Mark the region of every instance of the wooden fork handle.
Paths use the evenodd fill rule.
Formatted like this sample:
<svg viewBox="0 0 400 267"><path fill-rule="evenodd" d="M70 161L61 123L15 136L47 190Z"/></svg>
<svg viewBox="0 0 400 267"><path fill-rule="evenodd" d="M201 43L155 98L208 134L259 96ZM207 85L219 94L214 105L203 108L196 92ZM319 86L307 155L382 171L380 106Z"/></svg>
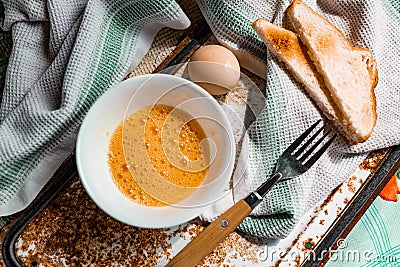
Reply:
<svg viewBox="0 0 400 267"><path fill-rule="evenodd" d="M176 267L185 267L194 266L197 264L215 248L231 233L235 230L238 225L249 215L252 210L250 206L243 200L241 200L221 215L197 236L174 257L166 266L169 267L175 266Z"/></svg>

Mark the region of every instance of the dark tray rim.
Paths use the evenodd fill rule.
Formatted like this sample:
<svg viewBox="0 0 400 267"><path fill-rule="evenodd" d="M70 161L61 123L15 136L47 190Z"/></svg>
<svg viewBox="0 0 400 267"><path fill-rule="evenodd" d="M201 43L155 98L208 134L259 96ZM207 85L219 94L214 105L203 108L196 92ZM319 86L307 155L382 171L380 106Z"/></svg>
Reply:
<svg viewBox="0 0 400 267"><path fill-rule="evenodd" d="M313 249L313 253L300 265L303 267L323 266L328 262L329 258L338 247L338 241L345 238L351 231L385 186L400 167L400 145L397 145L390 148L385 154L378 167L370 175L353 197L351 201L342 212L339 218L337 218L325 234L323 238L317 243Z"/></svg>

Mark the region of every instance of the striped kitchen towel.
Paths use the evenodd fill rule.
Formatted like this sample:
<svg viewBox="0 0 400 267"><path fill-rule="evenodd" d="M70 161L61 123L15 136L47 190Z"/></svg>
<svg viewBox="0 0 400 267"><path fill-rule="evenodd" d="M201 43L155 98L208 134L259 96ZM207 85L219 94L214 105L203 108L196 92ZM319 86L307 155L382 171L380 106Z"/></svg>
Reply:
<svg viewBox="0 0 400 267"><path fill-rule="evenodd" d="M318 0L302 0L308 5L340 29L353 45L368 48L372 51L378 63L379 81L376 90L378 120L373 133L368 141L351 147L338 137L324 156L306 173L296 178L278 183L248 218L239 226L239 230L258 236L276 239L286 237L295 226L303 214L330 192L345 179L349 178L370 151L395 145L400 143L400 128L398 124L400 113L397 102L400 98L400 66L397 61L400 56L400 48L398 44L400 37L400 17L398 0L350 0L344 1ZM258 18L263 18L279 25L283 24L284 11L292 0L274 0L268 1L246 0L242 1L230 0L197 0L204 16L219 42L232 50L237 56L241 65L266 78L266 107L257 119L250 127L244 139L240 157L234 175L233 199L237 201L246 196L268 178L273 171L278 157L285 148L310 125L322 116L303 89L292 77L281 62L268 52L266 47L251 27L251 23ZM225 208L216 206L212 211L218 211L213 214L208 213L206 219L211 220ZM225 198L221 205L229 203Z"/></svg>
<svg viewBox="0 0 400 267"><path fill-rule="evenodd" d="M78 128L85 114L97 98L114 84L122 80L127 73L138 64L149 48L156 33L165 26L183 30L191 23L174 0L105 0L43 1L20 1L5 1L2 28L7 31L12 30L13 48L9 61L0 114L0 216L12 214L24 208L29 204L60 165L74 150Z"/></svg>

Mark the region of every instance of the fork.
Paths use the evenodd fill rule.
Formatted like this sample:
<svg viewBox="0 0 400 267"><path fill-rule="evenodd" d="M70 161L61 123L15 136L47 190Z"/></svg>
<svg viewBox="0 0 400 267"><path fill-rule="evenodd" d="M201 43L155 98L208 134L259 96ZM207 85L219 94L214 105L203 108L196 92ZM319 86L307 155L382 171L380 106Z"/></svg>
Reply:
<svg viewBox="0 0 400 267"><path fill-rule="evenodd" d="M193 266L197 264L225 239L251 212L262 200L263 198L277 182L295 177L306 172L322 155L332 143L338 134L336 133L312 155L312 153L316 150L332 131L329 127L322 126L305 142L306 139L322 120L318 120L291 144L279 157L272 177L262 184L245 198L239 201L229 209L221 215L196 237L173 258L166 266L184 267ZM306 150L324 129L326 130L322 137L315 142L306 152Z"/></svg>

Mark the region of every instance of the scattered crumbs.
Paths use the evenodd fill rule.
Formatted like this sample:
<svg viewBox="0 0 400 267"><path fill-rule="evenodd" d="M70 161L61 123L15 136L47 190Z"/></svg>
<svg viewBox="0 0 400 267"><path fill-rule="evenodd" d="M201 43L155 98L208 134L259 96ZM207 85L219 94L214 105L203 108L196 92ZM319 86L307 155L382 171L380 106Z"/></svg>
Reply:
<svg viewBox="0 0 400 267"><path fill-rule="evenodd" d="M282 261L282 260L287 254L290 251L291 247L296 246L298 249L298 242L300 238L304 233L303 231L299 233L296 238L292 241L291 246L290 246L286 249L284 253L280 253L280 259L278 261L277 260L273 266L275 267L279 267ZM307 228L303 230L305 231Z"/></svg>
<svg viewBox="0 0 400 267"><path fill-rule="evenodd" d="M322 209L328 205L333 199L335 195L338 190L340 191L341 190L340 186L342 185L340 185L334 189L327 197L320 206L320 209Z"/></svg>
<svg viewBox="0 0 400 267"><path fill-rule="evenodd" d="M342 210L342 207L338 207L336 212L337 216L339 216Z"/></svg>
<svg viewBox="0 0 400 267"><path fill-rule="evenodd" d="M233 232L215 249L206 257L200 262L198 266L208 266L212 265L223 266L230 266L228 265L221 265L228 260L228 257L233 259L237 259L239 257L250 265L259 263L257 253L261 248L253 245L262 242L261 239L256 238L252 237L246 235L245 237L235 232Z"/></svg>
<svg viewBox="0 0 400 267"><path fill-rule="evenodd" d="M117 265L134 266L141 266L145 265L155 266L160 260L164 260L170 257L171 244L167 242L168 236L164 229L149 229L133 227L122 223L112 218L99 209L89 197L81 185L78 178L75 178L65 191L57 196L23 231L18 240L19 246L15 249L19 259L26 266L87 266L91 265L98 266L113 266Z"/></svg>
<svg viewBox="0 0 400 267"><path fill-rule="evenodd" d="M348 199L350 198L345 197L343 201L344 204L348 204L350 200Z"/></svg>
<svg viewBox="0 0 400 267"><path fill-rule="evenodd" d="M324 211L325 216L326 215L328 215L328 210L326 208Z"/></svg>
<svg viewBox="0 0 400 267"><path fill-rule="evenodd" d="M295 265L293 266L300 266L301 264L300 254L299 256L298 253L295 257L294 262Z"/></svg>
<svg viewBox="0 0 400 267"><path fill-rule="evenodd" d="M317 217L317 216L313 216L307 224L307 227L311 225L311 223L312 225L314 221Z"/></svg>
<svg viewBox="0 0 400 267"><path fill-rule="evenodd" d="M367 157L361 164L359 167L361 170L365 170L374 171L379 165L382 161L382 160L390 149L386 148L384 149L383 149L375 151L369 153Z"/></svg>
<svg viewBox="0 0 400 267"><path fill-rule="evenodd" d="M153 229L139 228L127 225L115 220L100 210L88 196L80 183L79 178L75 178L71 184L60 194L26 227L16 243L16 252L24 266L155 266L166 262L172 258L172 244L174 239L185 238L190 241L205 228L195 223L184 224L176 227L163 229ZM262 247L254 244L263 244L263 239L240 234L233 232L216 249L201 262L199 266L230 266L234 264L233 260L239 260L252 265L259 263L257 254Z"/></svg>
<svg viewBox="0 0 400 267"><path fill-rule="evenodd" d="M303 232L307 230L307 226L302 232L300 232L292 242L291 246L290 246L286 249L284 253L279 253L280 258L275 263L273 266L274 267L279 267L281 265L282 261L282 260L289 252L292 247L296 246L298 249L298 242L300 238L300 237L305 233Z"/></svg>
<svg viewBox="0 0 400 267"><path fill-rule="evenodd" d="M347 183L348 190L352 193L354 194L357 190L358 189L354 186L353 181L354 180L349 180Z"/></svg>
<svg viewBox="0 0 400 267"><path fill-rule="evenodd" d="M339 187L338 192L341 193L343 192L342 187Z"/></svg>
<svg viewBox="0 0 400 267"><path fill-rule="evenodd" d="M325 220L323 219L321 219L319 223L320 225L324 225L325 224Z"/></svg>
<svg viewBox="0 0 400 267"><path fill-rule="evenodd" d="M232 94L228 93L225 98L224 101L224 103L230 105L228 104L233 104L237 106L245 106L247 105L246 100L247 99L243 99L242 96L241 96L235 92L230 91L232 92Z"/></svg>
<svg viewBox="0 0 400 267"><path fill-rule="evenodd" d="M246 86L246 85L243 84L243 82L239 81L239 84L233 89L228 92L225 97L223 101L226 104L233 104L239 106L246 106L247 104L248 90Z"/></svg>
<svg viewBox="0 0 400 267"><path fill-rule="evenodd" d="M318 213L319 212L319 208L317 207L315 207L313 211L314 213Z"/></svg>
<svg viewBox="0 0 400 267"><path fill-rule="evenodd" d="M363 179L361 178L359 178L359 183L362 184L363 184Z"/></svg>

